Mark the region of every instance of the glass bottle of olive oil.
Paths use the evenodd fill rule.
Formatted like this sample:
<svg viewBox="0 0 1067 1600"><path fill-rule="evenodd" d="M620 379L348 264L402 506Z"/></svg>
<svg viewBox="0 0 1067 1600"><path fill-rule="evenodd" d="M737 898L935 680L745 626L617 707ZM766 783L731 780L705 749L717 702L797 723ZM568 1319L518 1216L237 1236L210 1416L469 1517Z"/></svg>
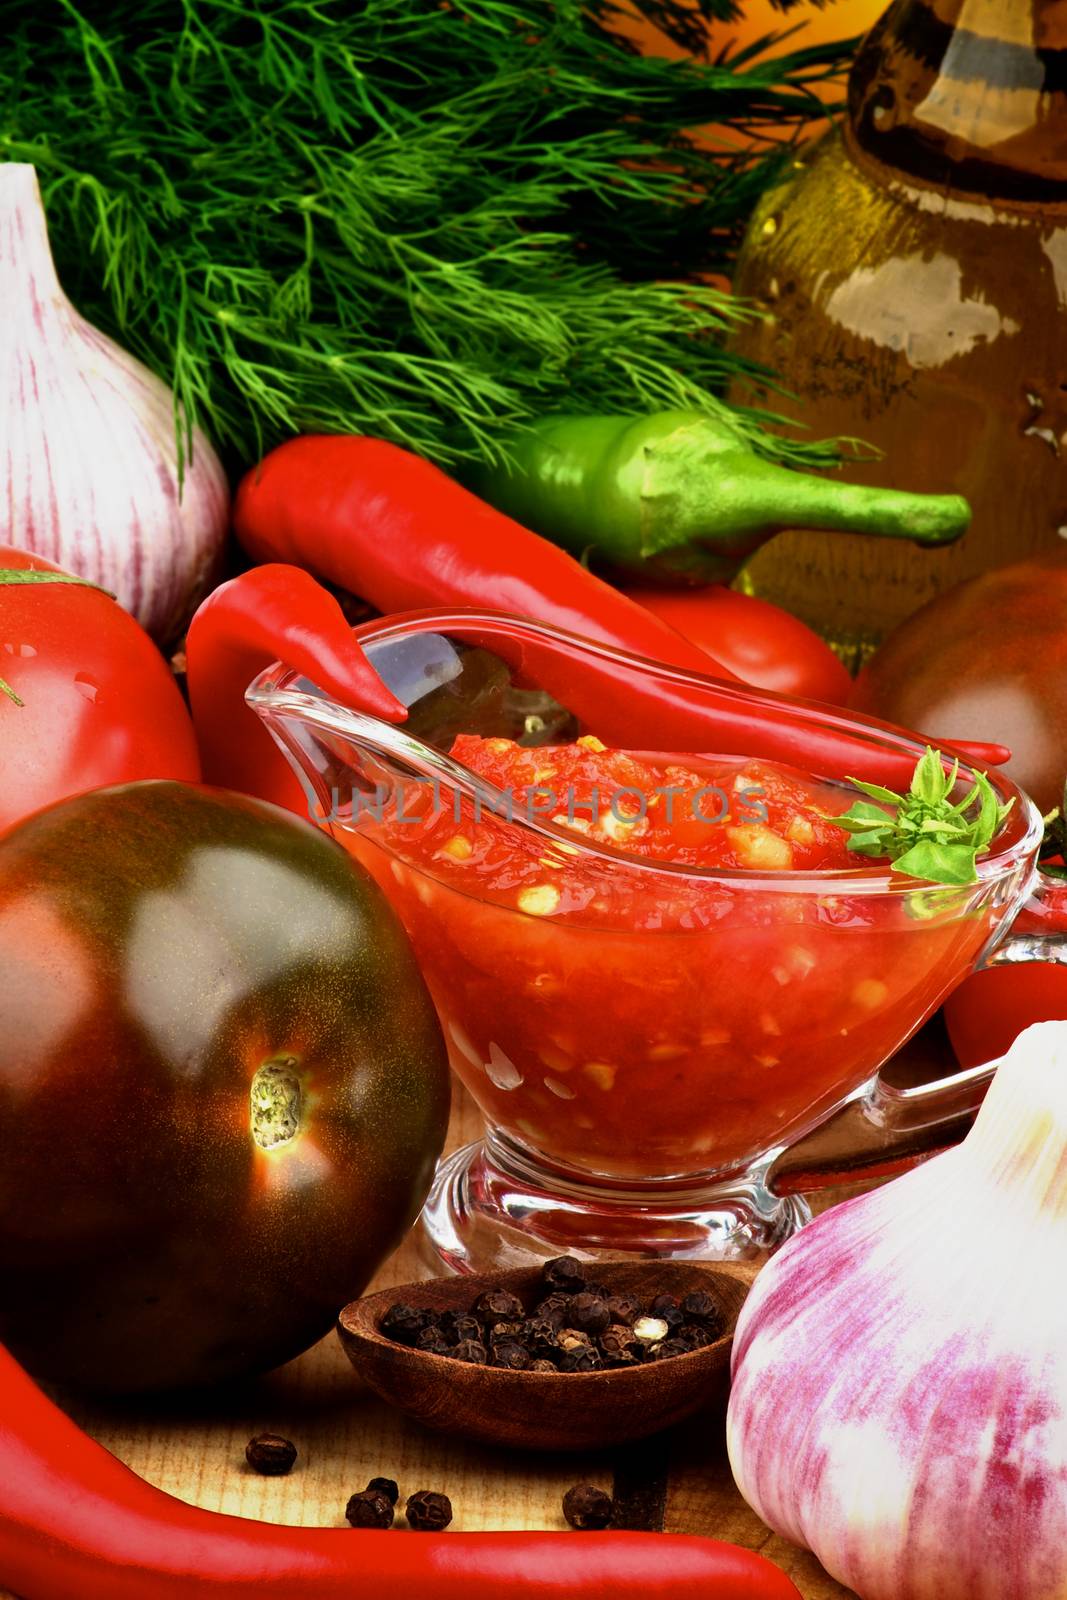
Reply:
<svg viewBox="0 0 1067 1600"><path fill-rule="evenodd" d="M860 48L850 77L847 118L799 158L787 180L766 195L750 227L734 286L768 313L737 340L740 349L776 370L798 401L767 396L774 408L803 422L813 436L850 435L878 448L879 459L849 469L851 477L900 489L964 493L973 504L973 524L960 544L940 551L840 534L785 533L763 549L746 569L753 590L786 605L841 645L868 644L934 594L964 577L1067 539L1067 0L895 0Z"/></svg>

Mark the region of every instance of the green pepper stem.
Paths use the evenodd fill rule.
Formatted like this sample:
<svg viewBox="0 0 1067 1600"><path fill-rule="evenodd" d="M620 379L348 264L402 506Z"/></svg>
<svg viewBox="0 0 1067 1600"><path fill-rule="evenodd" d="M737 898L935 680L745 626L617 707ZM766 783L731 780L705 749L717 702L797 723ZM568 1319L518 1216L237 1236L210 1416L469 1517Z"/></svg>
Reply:
<svg viewBox="0 0 1067 1600"><path fill-rule="evenodd" d="M854 533L907 540L931 547L951 543L965 531L971 517L968 502L959 495L936 496L854 484L793 470L760 458L739 443L723 450L721 430L701 424L678 431L647 449L643 471L640 555L646 565L698 581L729 581L746 558L774 535L788 529Z"/></svg>
<svg viewBox="0 0 1067 1600"><path fill-rule="evenodd" d="M741 456L744 481L737 483L731 519L751 529L772 533L786 528L861 533L938 545L953 542L965 531L971 517L968 502L960 495L930 495L845 483L796 471L749 456ZM720 483L708 497L708 512L714 528L713 541L720 542L723 521Z"/></svg>

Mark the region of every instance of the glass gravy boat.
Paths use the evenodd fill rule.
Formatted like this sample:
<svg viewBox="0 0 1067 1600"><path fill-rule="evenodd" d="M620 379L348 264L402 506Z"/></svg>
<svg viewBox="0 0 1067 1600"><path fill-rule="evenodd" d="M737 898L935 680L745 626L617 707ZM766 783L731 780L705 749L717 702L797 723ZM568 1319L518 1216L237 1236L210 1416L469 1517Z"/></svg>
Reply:
<svg viewBox="0 0 1067 1600"><path fill-rule="evenodd" d="M889 1171L962 1135L996 1063L903 1091L883 1083L878 1070L976 966L1027 953L1008 933L1017 911L1041 884L1036 863L1043 827L1033 803L999 773L990 774L999 798L1015 804L973 886L922 885L875 865L840 871L710 871L671 865L590 841L538 811L524 810L447 754L457 733L502 736L532 746L564 743L586 731L562 703L489 651L451 638L474 613L429 613L365 625L358 633L372 665L410 712L402 727L350 710L279 664L258 675L246 695L301 779L311 816L371 871L407 927L437 1006L454 1070L486 1117L485 1137L444 1161L422 1217L435 1255L456 1271L487 1271L561 1253L737 1258L775 1248L811 1215L802 1193L873 1170ZM520 901L508 872L508 852L543 867L543 894ZM906 735L853 723L841 720L873 745L918 759L924 745ZM575 659L613 656L633 675L663 673L653 664L559 635ZM490 817L493 871L469 847ZM1041 957L1060 959L1059 935L1043 936ZM554 630L515 622L534 639L551 639ZM799 728L821 714L796 710ZM698 692L705 680L680 675Z"/></svg>

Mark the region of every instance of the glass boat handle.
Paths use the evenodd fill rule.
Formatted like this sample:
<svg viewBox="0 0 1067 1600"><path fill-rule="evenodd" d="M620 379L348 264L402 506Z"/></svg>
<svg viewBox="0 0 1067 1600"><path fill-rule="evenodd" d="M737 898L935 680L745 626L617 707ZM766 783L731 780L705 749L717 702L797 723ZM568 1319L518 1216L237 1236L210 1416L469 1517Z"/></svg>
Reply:
<svg viewBox="0 0 1067 1600"><path fill-rule="evenodd" d="M923 1157L957 1143L966 1134L1000 1061L994 1060L915 1086L901 1088L876 1075L813 1131L781 1152L767 1168L765 1183L777 1195L807 1192L900 1172ZM978 968L1024 962L1067 963L1067 880L1037 872L1031 893L1014 918L1007 936L983 957Z"/></svg>

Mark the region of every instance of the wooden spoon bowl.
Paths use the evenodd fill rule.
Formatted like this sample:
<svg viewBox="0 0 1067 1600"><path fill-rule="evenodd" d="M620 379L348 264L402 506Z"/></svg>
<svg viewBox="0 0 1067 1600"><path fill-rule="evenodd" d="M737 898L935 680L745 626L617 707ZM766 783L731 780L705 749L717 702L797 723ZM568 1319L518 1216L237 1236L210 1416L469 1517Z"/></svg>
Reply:
<svg viewBox="0 0 1067 1600"><path fill-rule="evenodd" d="M529 1307L546 1293L537 1267L495 1275L435 1279L397 1287L353 1301L339 1316L338 1335L357 1373L376 1394L430 1428L490 1445L551 1451L580 1451L615 1445L650 1435L686 1418L725 1390L735 1323L756 1271L752 1265L622 1261L592 1263L590 1273L614 1294L633 1293L646 1304L659 1292L679 1296L703 1289L716 1299L725 1321L725 1334L712 1344L686 1354L631 1367L587 1373L538 1373L474 1365L400 1345L379 1332L379 1319L398 1300L420 1309L465 1311L487 1289L509 1289Z"/></svg>

